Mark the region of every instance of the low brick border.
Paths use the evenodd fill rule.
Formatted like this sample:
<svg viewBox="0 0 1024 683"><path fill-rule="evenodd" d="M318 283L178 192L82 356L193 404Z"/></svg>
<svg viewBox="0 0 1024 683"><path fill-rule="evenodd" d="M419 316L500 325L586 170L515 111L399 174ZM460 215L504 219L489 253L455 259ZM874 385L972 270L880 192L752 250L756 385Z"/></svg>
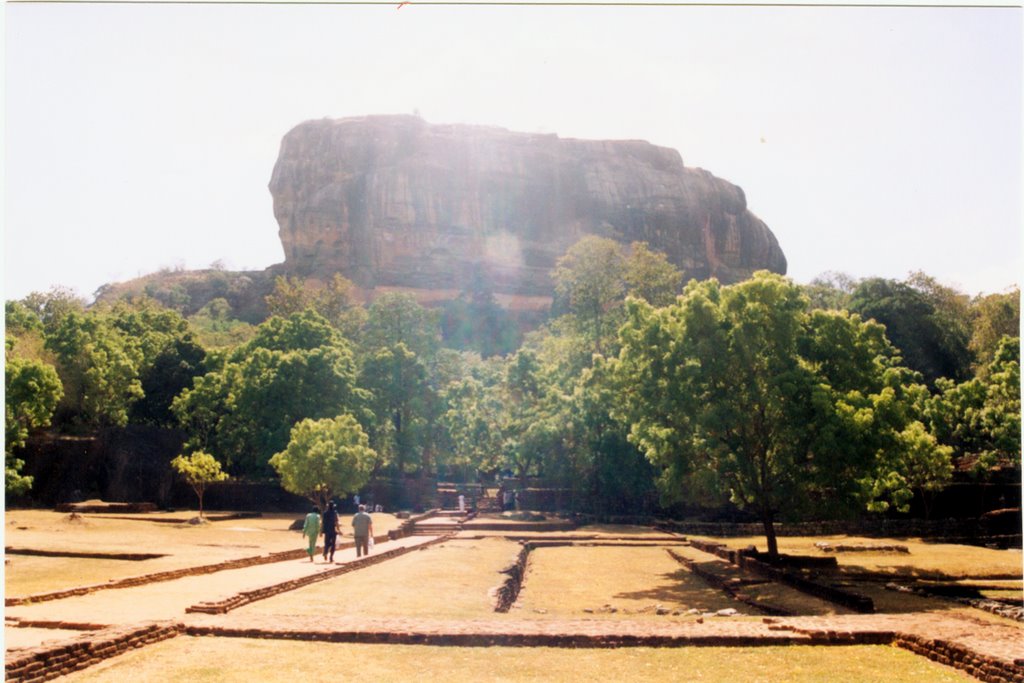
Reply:
<svg viewBox="0 0 1024 683"><path fill-rule="evenodd" d="M722 544L691 539L690 544L695 548L722 558L739 567L747 569L767 578L783 583L805 593L851 609L858 613L867 614L874 614L874 603L869 597L811 581L803 577L768 564L742 551L731 549Z"/></svg>
<svg viewBox="0 0 1024 683"><path fill-rule="evenodd" d="M796 616L793 612L785 608L757 601L735 590L728 582L711 572L705 571L694 561L684 557L668 548L667 553L674 559L710 585L725 592L732 598L756 609L766 614L774 616Z"/></svg>
<svg viewBox="0 0 1024 683"><path fill-rule="evenodd" d="M5 659L5 680L11 683L29 683L51 680L85 668L116 655L160 641L175 637L181 633L182 625L176 622L150 622L126 627L118 627L89 633L55 645L46 645L8 653Z"/></svg>
<svg viewBox="0 0 1024 683"><path fill-rule="evenodd" d="M55 506L54 510L58 512L77 513L144 513L155 512L159 509L156 504L148 502L105 502L101 501L93 503L82 502L78 503L62 503Z"/></svg>
<svg viewBox="0 0 1024 683"><path fill-rule="evenodd" d="M60 557L94 559L102 559L132 561L141 561L165 557L167 554L145 553L111 553L47 550L28 548L20 548L8 546L3 550L6 554L49 557Z"/></svg>
<svg viewBox="0 0 1024 683"><path fill-rule="evenodd" d="M214 602L202 602L186 608L186 613L224 614L239 607L283 593L369 566L449 540L450 536L442 536L420 544L401 548L397 548L360 558L331 569L292 580L238 593L226 599Z"/></svg>
<svg viewBox="0 0 1024 683"><path fill-rule="evenodd" d="M654 536L638 538L632 542L632 537L620 536L574 535L562 536L553 538L545 535L531 534L503 534L499 536L491 534L474 534L472 529L464 529L457 538L461 540L479 540L487 538L499 538L511 541L522 542L592 545L654 546L677 545L686 544L687 538L679 536Z"/></svg>
<svg viewBox="0 0 1024 683"><path fill-rule="evenodd" d="M974 677L987 683L1017 683L1024 680L1024 662L1008 662L980 654L957 644L938 639L932 639L912 634L897 633L891 644L937 662L963 671Z"/></svg>
<svg viewBox="0 0 1024 683"><path fill-rule="evenodd" d="M494 611L500 613L507 613L518 598L527 566L528 558L534 547L532 543L523 543L515 561L510 566L503 569L501 573L507 574L506 580L496 589L496 601Z"/></svg>
<svg viewBox="0 0 1024 683"><path fill-rule="evenodd" d="M426 645L464 647L488 647L492 646L582 648L655 647L713 646L722 647L778 646L783 645L819 645L840 644L820 637L781 630L770 635L712 634L692 634L583 633L579 632L555 633L503 631L488 631L468 632L454 628L450 630L427 629L417 630L406 625L401 630L369 629L328 631L311 628L287 628L273 629L204 624L184 625L184 635L312 641L341 643ZM891 633L887 637L866 639L863 643L891 642Z"/></svg>
<svg viewBox="0 0 1024 683"><path fill-rule="evenodd" d="M156 524L187 524L199 517L199 513L189 517L149 517L145 515L158 512L157 510L141 510L134 514L129 511L123 512L110 512L103 510L89 510L83 511L79 510L71 513L83 515L94 515L103 519L118 519L133 522L150 522ZM263 516L263 512L212 512L203 514L203 519L209 522L217 522L232 521L238 519L255 519ZM66 510L56 510L56 512L69 512Z"/></svg>
<svg viewBox="0 0 1024 683"><path fill-rule="evenodd" d="M499 521L483 521L473 520L465 523L465 530L470 532L485 531L511 531L534 532L552 532L573 531L578 527L574 522L557 522L553 523L539 522Z"/></svg>
<svg viewBox="0 0 1024 683"><path fill-rule="evenodd" d="M636 548L651 547L661 547L685 545L685 541L681 541L677 537L670 540L653 541L641 540L634 542L626 540L605 539L567 540L560 539L554 540L541 540L529 541L535 549L543 548L566 547L632 547Z"/></svg>

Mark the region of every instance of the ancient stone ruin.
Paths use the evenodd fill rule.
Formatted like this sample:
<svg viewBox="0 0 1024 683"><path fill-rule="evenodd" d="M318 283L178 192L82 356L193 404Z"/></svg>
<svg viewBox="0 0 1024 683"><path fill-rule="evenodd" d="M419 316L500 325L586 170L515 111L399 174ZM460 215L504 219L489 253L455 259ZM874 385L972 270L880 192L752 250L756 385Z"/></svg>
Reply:
<svg viewBox="0 0 1024 683"><path fill-rule="evenodd" d="M338 271L364 288L411 288L423 300L450 298L467 289L485 287L507 305L551 296L550 270L566 249L585 235L607 236L625 243L639 240L664 253L690 278L716 277L724 283L736 282L763 268L784 274L787 262L770 228L748 210L742 189L701 169L685 167L679 152L645 142L566 139L551 135L519 133L493 127L430 124L415 116L371 116L355 118L313 120L298 125L284 137L269 186L289 272L319 278Z"/></svg>

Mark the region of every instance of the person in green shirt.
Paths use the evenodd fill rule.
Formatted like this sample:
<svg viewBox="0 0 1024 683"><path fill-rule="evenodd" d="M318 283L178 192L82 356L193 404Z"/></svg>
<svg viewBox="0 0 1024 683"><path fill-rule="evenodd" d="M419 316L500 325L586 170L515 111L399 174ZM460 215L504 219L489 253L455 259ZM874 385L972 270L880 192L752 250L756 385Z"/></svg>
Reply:
<svg viewBox="0 0 1024 683"><path fill-rule="evenodd" d="M308 545L307 552L312 563L314 560L314 555L316 551L316 544L320 529L320 518L318 508L314 508L305 518L302 532L308 541Z"/></svg>
<svg viewBox="0 0 1024 683"><path fill-rule="evenodd" d="M352 518L352 524L354 531L354 536L357 553L357 557L369 554L369 539L373 533L372 517L366 511L366 506L360 503L357 514Z"/></svg>

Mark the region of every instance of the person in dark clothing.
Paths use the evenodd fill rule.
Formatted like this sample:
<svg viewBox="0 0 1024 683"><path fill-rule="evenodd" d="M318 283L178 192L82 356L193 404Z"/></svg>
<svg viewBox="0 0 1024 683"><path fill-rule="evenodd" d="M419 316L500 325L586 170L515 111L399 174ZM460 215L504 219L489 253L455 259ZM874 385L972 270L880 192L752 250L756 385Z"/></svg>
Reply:
<svg viewBox="0 0 1024 683"><path fill-rule="evenodd" d="M339 519L335 503L332 501L328 503L327 508L323 515L322 524L324 539L324 545L323 558L333 563L333 559L336 547Z"/></svg>

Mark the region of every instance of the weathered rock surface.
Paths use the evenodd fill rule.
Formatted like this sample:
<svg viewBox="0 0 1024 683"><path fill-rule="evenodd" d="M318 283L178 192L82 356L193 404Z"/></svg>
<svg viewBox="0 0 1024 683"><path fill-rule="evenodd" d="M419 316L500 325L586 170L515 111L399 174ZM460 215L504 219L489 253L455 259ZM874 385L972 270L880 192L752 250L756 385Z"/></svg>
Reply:
<svg viewBox="0 0 1024 683"><path fill-rule="evenodd" d="M786 261L773 233L747 209L743 190L701 169L685 168L679 152L640 141L590 141L514 132L492 127L429 124L414 116L371 116L357 118L307 121L285 135L269 186L289 271L312 276L340 272L364 287L408 287L424 290L461 290L482 279L497 293L543 297L553 291L549 273L558 257L581 237L592 233L628 242L640 240L665 253L689 277L715 277L726 283L742 280L759 268L785 273Z"/></svg>

